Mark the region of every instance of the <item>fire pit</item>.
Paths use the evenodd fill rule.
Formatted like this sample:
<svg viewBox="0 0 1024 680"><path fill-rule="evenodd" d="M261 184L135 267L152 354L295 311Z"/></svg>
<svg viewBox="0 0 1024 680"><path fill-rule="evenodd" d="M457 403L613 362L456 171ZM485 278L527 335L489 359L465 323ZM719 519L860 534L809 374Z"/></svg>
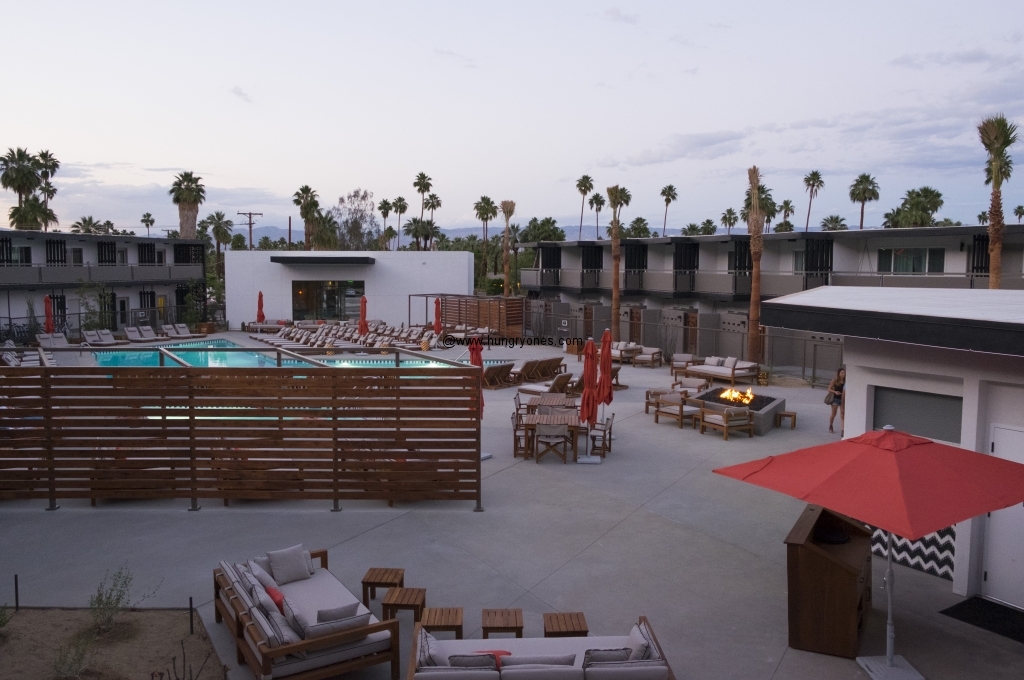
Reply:
<svg viewBox="0 0 1024 680"><path fill-rule="evenodd" d="M705 402L705 408L717 410L722 410L733 407L746 407L750 410L754 427L754 434L761 436L773 429L776 412L785 410L785 400L767 395L755 394L751 388L743 392L730 388L713 388L695 397Z"/></svg>

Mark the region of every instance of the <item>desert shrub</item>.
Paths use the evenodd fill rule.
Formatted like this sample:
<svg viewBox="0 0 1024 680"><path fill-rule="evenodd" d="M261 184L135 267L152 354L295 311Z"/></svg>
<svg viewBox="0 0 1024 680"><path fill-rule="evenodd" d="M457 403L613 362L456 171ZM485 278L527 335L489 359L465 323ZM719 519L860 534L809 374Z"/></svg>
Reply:
<svg viewBox="0 0 1024 680"><path fill-rule="evenodd" d="M89 598L89 609L95 625L96 632L101 634L110 631L117 618L126 611L137 606L156 592L156 588L145 594L138 601L130 602L130 590L133 579L131 571L126 567L121 567L110 577L108 571L99 585L95 594Z"/></svg>
<svg viewBox="0 0 1024 680"><path fill-rule="evenodd" d="M88 633L78 636L59 648L57 655L52 665L53 675L54 680L77 680L88 667L88 657L93 638Z"/></svg>
<svg viewBox="0 0 1024 680"><path fill-rule="evenodd" d="M0 629L2 629L11 621L12 615L8 610L6 604L0 608Z"/></svg>

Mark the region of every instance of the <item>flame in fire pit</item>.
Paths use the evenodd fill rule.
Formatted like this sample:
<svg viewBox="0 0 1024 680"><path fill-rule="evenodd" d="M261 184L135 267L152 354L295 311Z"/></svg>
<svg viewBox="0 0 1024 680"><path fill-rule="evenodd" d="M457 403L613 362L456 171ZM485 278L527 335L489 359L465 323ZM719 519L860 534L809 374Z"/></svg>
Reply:
<svg viewBox="0 0 1024 680"><path fill-rule="evenodd" d="M721 392L719 396L723 399L744 404L750 404L753 400L755 395L753 394L752 389L748 389L745 393L732 389L728 389Z"/></svg>

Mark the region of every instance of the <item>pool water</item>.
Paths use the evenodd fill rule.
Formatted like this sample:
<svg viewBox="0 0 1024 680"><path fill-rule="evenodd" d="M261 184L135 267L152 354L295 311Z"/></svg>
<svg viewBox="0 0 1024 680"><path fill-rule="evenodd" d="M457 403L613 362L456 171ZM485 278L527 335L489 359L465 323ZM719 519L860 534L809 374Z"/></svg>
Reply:
<svg viewBox="0 0 1024 680"><path fill-rule="evenodd" d="M226 340L208 340L163 344L157 345L170 351L193 367L263 368L277 366L276 355L271 348L249 352L218 352L217 348L237 348L241 346ZM129 349L106 350L93 352L97 366L110 367L156 367L160 365L160 357L156 347L148 346ZM340 368L351 367L394 367L394 357L378 355L379 358L361 357L345 354L343 358L318 359L329 365ZM402 359L400 367L441 367L445 364L419 359ZM281 365L289 367L309 366L309 364L293 359L284 358ZM484 360L485 365L513 362L502 360ZM165 358L165 365L178 366L175 362Z"/></svg>

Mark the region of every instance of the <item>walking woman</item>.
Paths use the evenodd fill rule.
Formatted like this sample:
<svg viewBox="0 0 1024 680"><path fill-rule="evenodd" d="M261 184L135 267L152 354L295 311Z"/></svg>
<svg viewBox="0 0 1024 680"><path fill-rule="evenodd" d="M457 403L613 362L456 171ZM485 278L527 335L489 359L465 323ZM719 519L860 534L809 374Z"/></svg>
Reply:
<svg viewBox="0 0 1024 680"><path fill-rule="evenodd" d="M845 418L845 392L846 372L844 368L840 368L828 387L828 393L825 398L825 403L830 405L831 409L831 413L829 423L829 432L834 433L833 423L838 410L841 418L841 429L844 430Z"/></svg>

